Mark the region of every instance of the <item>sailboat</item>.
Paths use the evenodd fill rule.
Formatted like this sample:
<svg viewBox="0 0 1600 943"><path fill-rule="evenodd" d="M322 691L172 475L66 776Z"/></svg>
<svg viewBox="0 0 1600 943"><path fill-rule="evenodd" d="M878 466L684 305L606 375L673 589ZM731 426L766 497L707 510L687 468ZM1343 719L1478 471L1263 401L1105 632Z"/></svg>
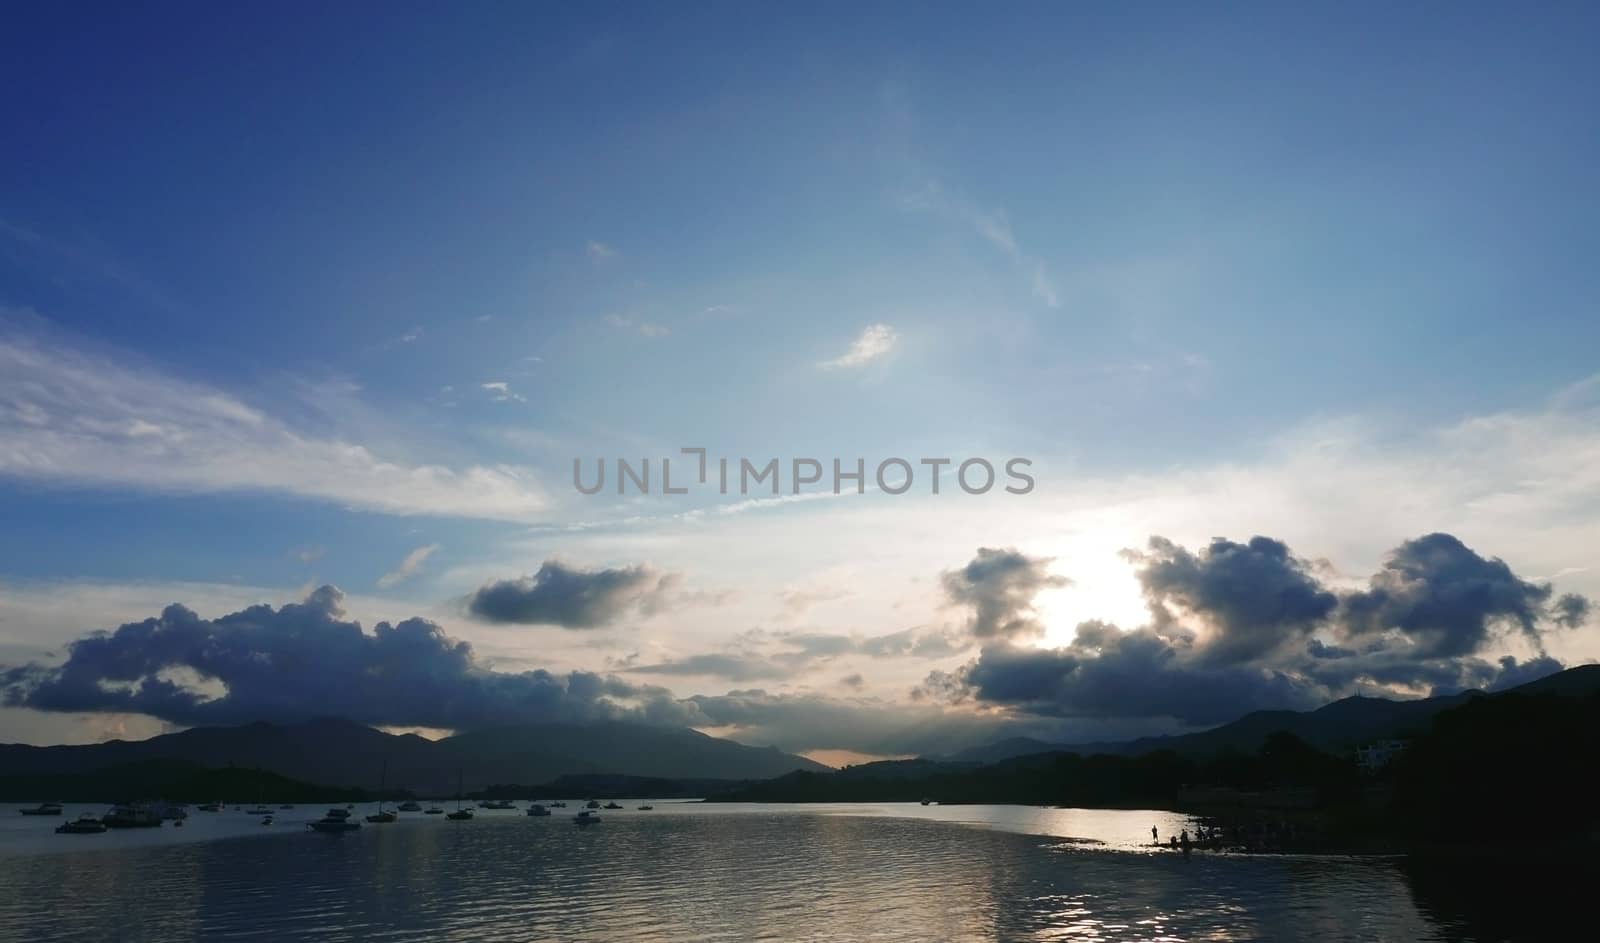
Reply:
<svg viewBox="0 0 1600 943"><path fill-rule="evenodd" d="M463 793L462 788L462 773L458 769L458 780L457 809L447 814L448 819L456 821L463 821L473 819L473 812L469 809L463 809L461 805L462 797Z"/></svg>
<svg viewBox="0 0 1600 943"><path fill-rule="evenodd" d="M382 824L393 823L398 819L396 813L383 810L383 795L386 783L387 760L385 760L380 780L380 787L378 803L378 809L376 813L365 817L366 821L371 824Z"/></svg>

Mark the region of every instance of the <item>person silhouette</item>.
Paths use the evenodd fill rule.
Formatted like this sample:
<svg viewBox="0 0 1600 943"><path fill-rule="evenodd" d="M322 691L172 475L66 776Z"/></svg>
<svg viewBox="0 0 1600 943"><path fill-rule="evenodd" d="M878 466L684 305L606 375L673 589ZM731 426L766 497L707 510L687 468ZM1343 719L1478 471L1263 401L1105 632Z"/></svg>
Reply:
<svg viewBox="0 0 1600 943"><path fill-rule="evenodd" d="M1151 830L1152 840L1154 844L1159 844L1158 829L1156 826L1152 826Z"/></svg>

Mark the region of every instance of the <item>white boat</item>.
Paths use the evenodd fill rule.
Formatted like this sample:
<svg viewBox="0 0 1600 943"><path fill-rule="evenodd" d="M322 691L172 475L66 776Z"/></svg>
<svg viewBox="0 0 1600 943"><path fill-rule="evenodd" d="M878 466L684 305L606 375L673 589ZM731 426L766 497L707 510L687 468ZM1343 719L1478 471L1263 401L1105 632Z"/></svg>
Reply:
<svg viewBox="0 0 1600 943"><path fill-rule="evenodd" d="M330 809L325 817L313 822L307 823L307 827L315 831L325 833L341 833L357 830L361 828L360 822L350 820L350 814L348 810L340 809Z"/></svg>
<svg viewBox="0 0 1600 943"><path fill-rule="evenodd" d="M586 810L575 815L573 820L576 825L583 826L595 825L600 823L601 819L599 815L591 811Z"/></svg>
<svg viewBox="0 0 1600 943"><path fill-rule="evenodd" d="M33 816L60 816L63 812L63 806L59 803L54 803L48 802L32 808L25 808L20 810L21 814Z"/></svg>

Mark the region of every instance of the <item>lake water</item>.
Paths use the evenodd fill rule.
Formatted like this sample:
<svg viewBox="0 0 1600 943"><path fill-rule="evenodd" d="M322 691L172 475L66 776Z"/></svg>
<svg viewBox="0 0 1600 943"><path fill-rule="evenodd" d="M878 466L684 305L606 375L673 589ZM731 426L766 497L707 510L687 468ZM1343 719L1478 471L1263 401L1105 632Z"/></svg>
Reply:
<svg viewBox="0 0 1600 943"><path fill-rule="evenodd" d="M464 824L418 814L346 835L321 835L303 828L321 807L278 812L271 827L241 812L192 813L184 827L56 836L54 826L93 807L69 807L63 819L26 817L0 805L0 940L298 939L423 941L912 940L1438 940L1520 938L1521 934L1463 912L1417 896L1418 877L1395 861L1171 853L1146 847L1153 824L1165 835L1192 823L1175 813L991 806L845 805L723 805L656 801L654 811L635 811L637 799L591 828L572 825L578 802L545 818L485 809Z"/></svg>

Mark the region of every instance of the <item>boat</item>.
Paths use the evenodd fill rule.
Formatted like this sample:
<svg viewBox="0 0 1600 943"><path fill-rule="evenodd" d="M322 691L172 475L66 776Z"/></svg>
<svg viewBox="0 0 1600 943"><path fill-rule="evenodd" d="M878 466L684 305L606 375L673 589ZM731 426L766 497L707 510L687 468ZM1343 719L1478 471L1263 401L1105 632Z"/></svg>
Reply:
<svg viewBox="0 0 1600 943"><path fill-rule="evenodd" d="M271 815L273 810L267 807L259 805L253 808L245 810L246 815L263 816Z"/></svg>
<svg viewBox="0 0 1600 943"><path fill-rule="evenodd" d="M495 810L511 810L516 808L515 804L510 800L487 800L479 804L479 808Z"/></svg>
<svg viewBox="0 0 1600 943"><path fill-rule="evenodd" d="M457 809L446 816L449 820L456 821L465 821L473 818L473 811L469 808L462 808L462 774L458 769L458 778Z"/></svg>
<svg viewBox="0 0 1600 943"><path fill-rule="evenodd" d="M213 802L211 803L205 803L197 806L197 810L205 812L218 812L221 808L221 804Z"/></svg>
<svg viewBox="0 0 1600 943"><path fill-rule="evenodd" d="M564 801L554 801L550 803L550 808L566 808L568 804Z"/></svg>
<svg viewBox="0 0 1600 943"><path fill-rule="evenodd" d="M261 820L260 824L264 826L269 826L273 824L273 817L269 815L265 817Z"/></svg>
<svg viewBox="0 0 1600 943"><path fill-rule="evenodd" d="M388 824L397 821L398 816L393 812L384 811L382 797L386 782L387 761L385 760L380 780L380 786L377 813L365 816L367 823L378 824Z"/></svg>
<svg viewBox="0 0 1600 943"><path fill-rule="evenodd" d="M403 812L418 812L422 811L422 807L415 801L408 801L397 806L397 810Z"/></svg>
<svg viewBox="0 0 1600 943"><path fill-rule="evenodd" d="M355 821L351 821L349 811L342 809L330 809L325 817L319 820L307 823L307 827L315 831L323 833L342 833L361 829L361 824Z"/></svg>
<svg viewBox="0 0 1600 943"><path fill-rule="evenodd" d="M538 803L531 803L528 808L526 814L531 817L546 817L551 814L548 808Z"/></svg>
<svg viewBox="0 0 1600 943"><path fill-rule="evenodd" d="M160 812L161 817L165 820L180 822L188 817L188 812L185 806L181 804L167 804Z"/></svg>
<svg viewBox="0 0 1600 943"><path fill-rule="evenodd" d="M83 813L76 820L64 822L55 829L56 833L65 834L78 834L99 833L107 831L106 824L89 813Z"/></svg>
<svg viewBox="0 0 1600 943"><path fill-rule="evenodd" d="M64 813L63 806L59 803L52 803L48 802L32 808L25 808L20 810L21 814L33 816L58 816Z"/></svg>
<svg viewBox="0 0 1600 943"><path fill-rule="evenodd" d="M280 810L291 810L295 808L294 804L289 804L281 804L279 807Z"/></svg>
<svg viewBox="0 0 1600 943"><path fill-rule="evenodd" d="M160 815L145 808L133 805L119 804L100 820L109 828L137 828L160 827L163 821Z"/></svg>
<svg viewBox="0 0 1600 943"><path fill-rule="evenodd" d="M607 803L602 807L607 810L619 810L623 808L621 805L613 801Z"/></svg>
<svg viewBox="0 0 1600 943"><path fill-rule="evenodd" d="M424 810L424 814L429 815L439 815L444 813L443 809L436 806L430 806L428 809Z"/></svg>
<svg viewBox="0 0 1600 943"><path fill-rule="evenodd" d="M924 806L928 806L932 804L932 799L925 798L920 801L920 805Z"/></svg>
<svg viewBox="0 0 1600 943"><path fill-rule="evenodd" d="M601 820L600 816L593 812L587 810L580 812L574 816L573 820L576 825L585 826L599 824Z"/></svg>
<svg viewBox="0 0 1600 943"><path fill-rule="evenodd" d="M639 811L651 811L654 809L653 805L648 804L644 804L637 807Z"/></svg>
<svg viewBox="0 0 1600 943"><path fill-rule="evenodd" d="M585 804L587 809L597 809L601 807L601 805L599 801L595 799L591 799Z"/></svg>

